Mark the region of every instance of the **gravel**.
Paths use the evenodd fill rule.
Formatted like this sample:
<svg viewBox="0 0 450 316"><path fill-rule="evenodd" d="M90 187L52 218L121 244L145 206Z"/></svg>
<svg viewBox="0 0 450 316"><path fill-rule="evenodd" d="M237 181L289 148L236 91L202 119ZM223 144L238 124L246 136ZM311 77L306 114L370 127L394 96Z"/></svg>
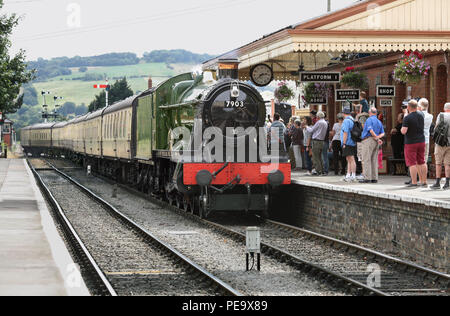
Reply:
<svg viewBox="0 0 450 316"><path fill-rule="evenodd" d="M40 159L29 159L30 163L32 164L35 169L45 169L49 168L49 166L44 160Z"/></svg>
<svg viewBox="0 0 450 316"><path fill-rule="evenodd" d="M105 274L119 295L129 296L134 295L169 296L177 295L181 296L188 295L194 296L217 295L215 291L200 283L195 277L190 275L159 251L152 248L134 232L111 215L101 206L89 198L68 181L52 171L40 171L40 175L62 207L66 215L70 221L101 269Z"/></svg>
<svg viewBox="0 0 450 316"><path fill-rule="evenodd" d="M262 272L245 272L245 245L234 241L193 220L166 209L119 188L117 194L117 198L112 198L113 186L98 178L86 176L85 172L75 170L65 171L73 177L112 204L122 212L164 241L170 244L179 251L245 295L258 296L325 296L346 295L341 290L335 289L312 278L306 274L298 271L288 265L267 257L262 257Z"/></svg>

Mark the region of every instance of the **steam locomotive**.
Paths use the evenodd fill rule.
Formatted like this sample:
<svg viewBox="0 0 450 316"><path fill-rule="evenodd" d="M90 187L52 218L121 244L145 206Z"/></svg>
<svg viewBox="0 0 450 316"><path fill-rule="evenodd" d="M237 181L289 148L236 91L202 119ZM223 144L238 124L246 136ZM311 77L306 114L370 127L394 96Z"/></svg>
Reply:
<svg viewBox="0 0 450 316"><path fill-rule="evenodd" d="M40 124L24 128L21 132L21 142L25 152L32 156L45 155L68 158L91 167L92 171L151 195L158 196L179 207L205 218L213 212L247 211L266 216L270 206L272 189L291 183L291 167L282 151L267 151L267 136L264 128L266 113L265 103L258 91L249 84L238 80L238 63L234 60L221 60L217 76L216 71L206 71L201 74L186 73L172 78L142 93L97 111L65 122Z"/></svg>

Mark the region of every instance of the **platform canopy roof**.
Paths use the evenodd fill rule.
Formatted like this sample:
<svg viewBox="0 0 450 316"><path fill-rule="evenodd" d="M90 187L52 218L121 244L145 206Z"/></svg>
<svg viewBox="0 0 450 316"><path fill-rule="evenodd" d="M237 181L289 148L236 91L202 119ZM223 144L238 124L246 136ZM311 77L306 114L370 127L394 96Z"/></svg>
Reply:
<svg viewBox="0 0 450 316"><path fill-rule="evenodd" d="M369 54L396 52L407 50L432 51L448 51L450 47L450 0L368 0L358 2L350 7L301 23L287 27L237 49L231 51L204 63L203 69L212 69L216 67L220 58L240 58L240 79L249 79L250 67L264 62L272 65L277 80L298 78L294 72L298 71L299 65L303 62L306 70L314 70L327 66L333 58L337 57L344 53L371 53Z"/></svg>

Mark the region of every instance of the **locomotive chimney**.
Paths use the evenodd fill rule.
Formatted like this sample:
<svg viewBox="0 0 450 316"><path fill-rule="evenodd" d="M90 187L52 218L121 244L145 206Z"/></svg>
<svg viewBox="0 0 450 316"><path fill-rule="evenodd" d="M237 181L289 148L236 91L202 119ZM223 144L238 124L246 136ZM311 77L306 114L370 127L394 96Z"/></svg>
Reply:
<svg viewBox="0 0 450 316"><path fill-rule="evenodd" d="M227 78L237 80L239 79L239 61L236 57L231 59L219 59L219 80L221 79L225 79Z"/></svg>
<svg viewBox="0 0 450 316"><path fill-rule="evenodd" d="M152 83L152 79L153 78L149 77L148 82L148 89L152 89L153 85Z"/></svg>

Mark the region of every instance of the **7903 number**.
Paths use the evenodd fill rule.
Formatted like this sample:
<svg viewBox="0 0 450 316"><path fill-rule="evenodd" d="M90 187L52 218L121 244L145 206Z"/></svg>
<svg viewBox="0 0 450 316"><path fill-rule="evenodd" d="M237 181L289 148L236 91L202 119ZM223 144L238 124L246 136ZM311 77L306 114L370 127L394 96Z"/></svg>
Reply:
<svg viewBox="0 0 450 316"><path fill-rule="evenodd" d="M225 107L226 106L228 108L243 108L245 107L244 102L245 101L226 101Z"/></svg>

